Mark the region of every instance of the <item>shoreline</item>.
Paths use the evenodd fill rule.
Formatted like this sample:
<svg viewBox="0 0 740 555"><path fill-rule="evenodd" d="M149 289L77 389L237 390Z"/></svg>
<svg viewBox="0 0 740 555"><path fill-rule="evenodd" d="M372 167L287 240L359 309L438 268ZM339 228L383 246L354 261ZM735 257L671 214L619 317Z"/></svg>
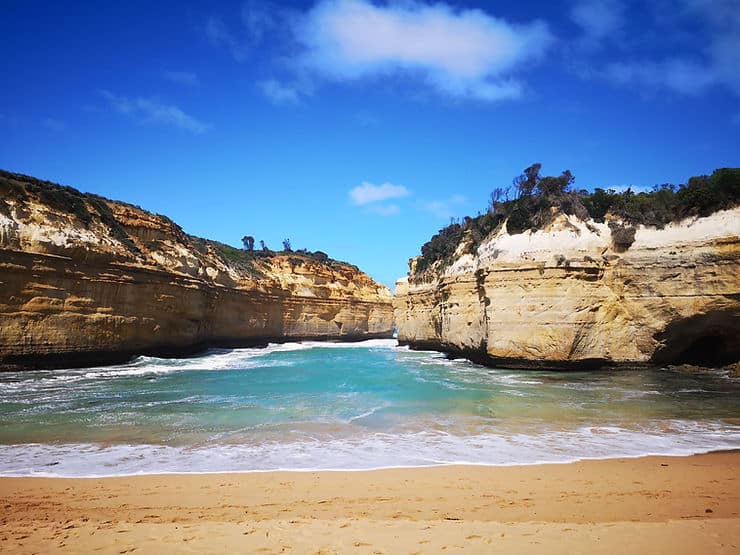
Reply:
<svg viewBox="0 0 740 555"><path fill-rule="evenodd" d="M3 474L0 470L0 481L8 479L91 480L127 479L132 478L154 478L204 476L236 476L258 474L271 474L278 473L295 474L368 473L390 471L410 471L431 469L464 468L501 469L570 465L585 463L612 461L628 461L649 458L679 459L709 455L730 454L740 454L740 448L720 448L688 453L667 454L663 453L652 453L595 457L583 457L566 460L502 463L466 462L462 461L409 465L392 465L362 468L280 468L264 469L195 471L141 471L117 474L63 475L38 473L34 474ZM14 447L23 447L19 444Z"/></svg>
<svg viewBox="0 0 740 555"><path fill-rule="evenodd" d="M687 456L649 456L521 466L447 465L443 466L357 471L275 471L205 474L165 474L102 478L0 477L0 502L4 508L0 533L0 550L12 552L87 551L121 552L162 549L197 552L230 551L355 553L433 553L455 551L483 553L496 549L512 552L612 552L618 548L627 552L718 553L735 551L740 543L740 449Z"/></svg>
<svg viewBox="0 0 740 555"><path fill-rule="evenodd" d="M275 472L296 473L357 473L396 470L419 470L456 467L469 467L489 469L575 464L619 459L634 460L649 457L679 458L709 454L740 452L739 427L733 426L732 438L699 441L702 435L677 431L657 433L621 431L622 439L610 448L589 443L602 436L599 426L581 429L585 443L581 446L569 431L554 435L520 437L514 446L500 437L490 436L453 437L450 445L437 444L430 452L419 452L428 439L414 437L414 445L405 441L371 446L363 441L342 441L272 444L167 445L161 444L57 443L23 443L0 445L0 478L103 479L167 476L270 474ZM572 452L562 452L561 444L569 439L574 442ZM357 458L358 452L366 452L364 458ZM712 428L706 428L703 433L712 433Z"/></svg>

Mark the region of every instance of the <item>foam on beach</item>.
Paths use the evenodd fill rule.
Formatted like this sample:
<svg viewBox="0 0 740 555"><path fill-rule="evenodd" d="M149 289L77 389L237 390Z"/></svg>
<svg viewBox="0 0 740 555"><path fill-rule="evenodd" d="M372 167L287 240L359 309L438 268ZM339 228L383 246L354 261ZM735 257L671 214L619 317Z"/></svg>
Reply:
<svg viewBox="0 0 740 555"><path fill-rule="evenodd" d="M216 349L189 359L140 357L128 364L97 368L11 373L0 378L0 415L5 423L0 431L0 476L107 476L168 473L247 472L278 470L355 470L459 464L490 465L521 465L649 455L685 455L740 447L740 383L719 372L688 374L667 370L579 373L524 372L486 368L434 352L412 351L398 346L395 340L373 340L348 344L314 342L271 344L264 348Z"/></svg>
<svg viewBox="0 0 740 555"><path fill-rule="evenodd" d="M463 436L434 431L399 434L376 433L361 437L335 439L317 437L285 442L272 441L256 444L227 442L188 446L72 444L28 444L0 446L0 476L94 477L148 474L283 471L357 470L448 465L478 465L505 466L572 462L580 460L639 457L649 455L682 456L721 450L740 449L740 426L727 427L721 423L676 422L670 422L671 431L655 427L638 430L628 430L607 426L585 426L569 431L552 431L540 434L480 434Z"/></svg>

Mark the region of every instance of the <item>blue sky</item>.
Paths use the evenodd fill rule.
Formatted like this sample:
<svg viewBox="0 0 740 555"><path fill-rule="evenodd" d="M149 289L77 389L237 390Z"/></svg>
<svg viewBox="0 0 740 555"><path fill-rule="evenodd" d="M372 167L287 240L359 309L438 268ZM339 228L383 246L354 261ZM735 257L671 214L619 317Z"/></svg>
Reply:
<svg viewBox="0 0 740 555"><path fill-rule="evenodd" d="M740 0L573 0L534 2L374 2L367 0L188 2L53 2L3 0L0 46L4 83L0 90L0 167L67 184L168 215L190 233L239 246L242 235L251 234L277 249L289 237L294 248L310 248L356 264L388 286L407 271L407 260L449 219L485 210L489 194L536 160L547 174L571 169L579 187L649 187L740 164Z"/></svg>

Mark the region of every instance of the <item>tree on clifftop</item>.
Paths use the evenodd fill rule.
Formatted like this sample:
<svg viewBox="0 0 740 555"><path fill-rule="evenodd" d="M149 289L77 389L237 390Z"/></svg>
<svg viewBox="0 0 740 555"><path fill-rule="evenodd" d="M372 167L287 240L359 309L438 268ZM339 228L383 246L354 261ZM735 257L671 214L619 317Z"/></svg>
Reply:
<svg viewBox="0 0 740 555"><path fill-rule="evenodd" d="M513 185L518 191L520 196L527 196L531 195L539 183L540 179L539 173L541 169L541 163L535 163L524 170L523 174L520 175L513 179Z"/></svg>
<svg viewBox="0 0 740 555"><path fill-rule="evenodd" d="M541 194L547 197L561 195L565 193L574 182L575 178L569 170L565 170L559 177L549 176L541 178L537 184L537 188Z"/></svg>
<svg viewBox="0 0 740 555"><path fill-rule="evenodd" d="M435 267L439 272L455 260L460 244L465 241L463 252L474 254L485 239L505 224L507 232L511 235L543 229L560 214L571 215L585 222L591 219L601 223L609 219L615 251L622 252L630 247L635 238L636 226L642 225L659 229L670 223L686 218L707 216L719 210L731 209L740 205L740 168L719 168L710 175L702 175L689 178L687 183L680 185L664 184L655 186L652 191L635 192L631 187L624 191L596 187L593 192L572 189L576 178L566 169L558 176L544 176L540 174L542 164L534 163L512 180L515 199L509 199L509 188L497 188L490 194L488 211L475 217L465 217L462 224L453 222L441 230L423 245L413 273L418 276Z"/></svg>
<svg viewBox="0 0 740 555"><path fill-rule="evenodd" d="M255 241L254 237L250 236L245 236L242 238L242 242L245 250L250 251L254 250L254 245Z"/></svg>

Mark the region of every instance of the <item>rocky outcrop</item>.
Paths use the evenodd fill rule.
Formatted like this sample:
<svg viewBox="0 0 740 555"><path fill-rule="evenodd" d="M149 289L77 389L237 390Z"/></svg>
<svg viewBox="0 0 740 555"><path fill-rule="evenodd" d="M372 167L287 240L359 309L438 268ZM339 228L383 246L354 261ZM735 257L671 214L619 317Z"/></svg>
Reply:
<svg viewBox="0 0 740 555"><path fill-rule="evenodd" d="M572 216L559 215L546 229L510 235L504 226L485 241L473 256L458 249L454 263L432 278L416 279L413 271L397 283L394 305L399 341L412 347L437 349L463 355L483 363L524 368L588 368L606 365L684 363L717 365L740 360L740 207L701 218L693 218L657 229L638 226L625 242L621 226L581 221Z"/></svg>
<svg viewBox="0 0 740 555"><path fill-rule="evenodd" d="M113 363L138 354L186 355L209 346L239 346L286 340L311 339L349 340L392 336L394 326L390 291L353 266L329 259L322 253L292 252L248 252L188 235L170 219L124 203L116 202L15 174L0 172L0 367L43 367Z"/></svg>

